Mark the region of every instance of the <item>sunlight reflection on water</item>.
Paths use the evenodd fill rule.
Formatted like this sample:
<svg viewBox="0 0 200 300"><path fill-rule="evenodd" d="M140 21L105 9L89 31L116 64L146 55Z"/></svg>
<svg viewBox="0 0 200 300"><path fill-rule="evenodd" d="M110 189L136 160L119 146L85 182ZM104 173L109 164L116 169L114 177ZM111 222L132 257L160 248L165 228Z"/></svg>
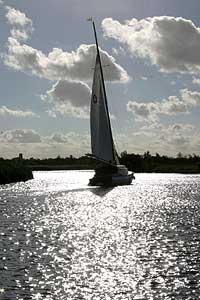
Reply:
<svg viewBox="0 0 200 300"><path fill-rule="evenodd" d="M92 175L92 171L60 171L58 172L34 172L34 180L23 183L12 184L0 187L0 208L1 212L0 235L0 299L44 299L48 300L61 299L191 299L199 299L200 295L200 209L200 176L196 175L162 174L137 174L136 179L132 185L106 189L86 186Z"/></svg>

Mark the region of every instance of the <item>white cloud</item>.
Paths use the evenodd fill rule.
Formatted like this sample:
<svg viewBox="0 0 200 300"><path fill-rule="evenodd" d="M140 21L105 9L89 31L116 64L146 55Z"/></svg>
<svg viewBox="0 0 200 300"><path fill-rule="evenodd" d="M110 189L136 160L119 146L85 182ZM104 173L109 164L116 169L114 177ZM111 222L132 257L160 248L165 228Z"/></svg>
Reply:
<svg viewBox="0 0 200 300"><path fill-rule="evenodd" d="M6 17L10 25L15 25L23 27L26 26L32 26L32 20L26 17L26 15L20 11L13 8L9 6L6 7L7 12Z"/></svg>
<svg viewBox="0 0 200 300"><path fill-rule="evenodd" d="M198 85L200 85L200 78L193 77L192 83Z"/></svg>
<svg viewBox="0 0 200 300"><path fill-rule="evenodd" d="M167 138L171 138L179 136L179 137L184 135L185 136L189 136L193 134L195 130L195 128L192 124L184 123L186 124L180 123L171 124L167 127L166 125L166 128L163 124L156 122L146 126L146 125L140 128L139 133L144 133L148 134L148 133L152 134L160 139L162 136L162 139Z"/></svg>
<svg viewBox="0 0 200 300"><path fill-rule="evenodd" d="M14 28L12 29L11 30L11 36L18 41L24 41L28 40L29 37L26 31L25 30L21 30Z"/></svg>
<svg viewBox="0 0 200 300"><path fill-rule="evenodd" d="M136 101L129 101L127 104L127 111L132 112L137 118L136 120L140 121L144 120L147 121L151 121L153 122L157 120L157 114L159 113L159 109L160 103L158 102L151 102L147 103Z"/></svg>
<svg viewBox="0 0 200 300"><path fill-rule="evenodd" d="M14 157L18 156L18 153L23 153L25 157L38 157L42 158L51 157L56 157L60 154L63 158L71 154L77 157L85 154L91 151L90 146L90 136L88 133L78 134L74 132L62 133L58 132L54 133L49 136L42 136L36 131L28 129L19 129L15 130L9 130L0 134L0 141L1 145L0 150L0 157ZM154 123L149 126L143 127L139 130L125 135L118 135L115 139L119 153L124 150L126 150L130 153L143 153L148 150L153 154L157 152L162 154L175 156L180 151L184 154L195 153L200 155L200 136L198 131L190 124L182 124L178 123L167 126L158 123Z"/></svg>
<svg viewBox="0 0 200 300"><path fill-rule="evenodd" d="M71 154L74 156L79 156L84 154L90 152L90 136L86 133L81 135L73 132L63 133L55 133L49 136L42 136L37 132L33 130L29 129L18 129L14 130L8 130L0 134L0 141L1 145L0 150L0 157L16 157L19 153L23 153L25 157L45 158L50 157L57 157L57 155L61 155L63 157L69 156Z"/></svg>
<svg viewBox="0 0 200 300"><path fill-rule="evenodd" d="M119 55L119 53L118 49L114 48L112 48L112 53L115 55Z"/></svg>
<svg viewBox="0 0 200 300"><path fill-rule="evenodd" d="M155 122L147 126L143 126L134 133L128 137L128 141L126 143L127 137L125 137L125 145L128 145L123 149L127 149L131 152L136 152L142 153L148 150L153 154L158 153L170 156L174 156L181 151L184 155L193 153L200 154L200 148L198 148L200 138L198 130L191 124L187 124L177 123L166 126L165 125Z"/></svg>
<svg viewBox="0 0 200 300"><path fill-rule="evenodd" d="M164 146L168 147L172 151L177 152L181 151L185 153L191 153L191 144L194 144L196 136L194 132L194 126L190 124L172 124L174 125L169 125L167 128L163 127L161 131L158 134L158 138L163 145Z"/></svg>
<svg viewBox="0 0 200 300"><path fill-rule="evenodd" d="M83 135L73 132L69 132L65 134L57 132L48 137L45 137L44 140L50 144L64 144L65 148L67 144L68 147L76 148L79 153L81 150L86 151L87 149L87 152L90 151L90 138L89 134L83 134Z"/></svg>
<svg viewBox="0 0 200 300"><path fill-rule="evenodd" d="M91 90L88 85L84 83L79 81L80 82L72 81L74 82L68 81L58 81L57 83L53 85L52 89L47 92L48 95L55 101L59 103L61 103L70 102L73 106L82 107L88 106L90 101L91 94Z"/></svg>
<svg viewBox="0 0 200 300"><path fill-rule="evenodd" d="M59 143L67 143L68 141L68 139L66 135L59 133L55 133L51 136L51 140L54 142Z"/></svg>
<svg viewBox="0 0 200 300"><path fill-rule="evenodd" d="M37 114L31 111L26 111L16 110L10 109L5 106L1 106L3 107L0 107L0 116L5 117L9 116L14 117L20 118L31 117L40 117Z"/></svg>
<svg viewBox="0 0 200 300"><path fill-rule="evenodd" d="M72 105L69 103L65 103L61 104L55 103L55 105L46 111L50 117L56 118L59 114L59 116L68 116L77 118L82 119L88 119L89 117L89 109L86 107L76 107Z"/></svg>
<svg viewBox="0 0 200 300"><path fill-rule="evenodd" d="M200 154L200 147L197 146L200 145L200 137L199 132L192 124L182 123L177 123L166 126L157 122L142 127L137 129L137 131L127 134L122 135L118 135L115 139L117 147L119 153L126 150L130 153L139 153L141 154L149 150L152 154L159 153L163 155L174 156L179 152L181 152L186 155L193 153Z"/></svg>
<svg viewBox="0 0 200 300"><path fill-rule="evenodd" d="M47 111L50 116L55 117L58 115L70 115L79 118L89 118L90 87L84 82L91 81L93 75L96 56L96 45L80 45L75 51L65 52L61 49L57 48L53 48L47 55L41 51L20 42L27 40L31 31L33 30L32 21L23 13L11 7L7 7L7 14L6 16L10 24L15 27L11 29L11 35L8 39L7 48L7 52L3 54L4 63L12 69L25 72L36 76L54 81L58 81L52 88L46 95L42 95L41 98L46 101L51 99L51 106ZM115 61L114 57L108 54L107 52L100 49L105 80L125 83L130 79L126 71L119 65Z"/></svg>
<svg viewBox="0 0 200 300"><path fill-rule="evenodd" d="M95 64L95 58L96 50L95 45L80 45L76 51L69 52L65 52L61 49L55 48L47 55L38 50L31 47L25 44L20 44L17 40L12 37L8 38L8 51L4 58L5 64L11 68L31 73L38 76L52 80L75 80L86 81L91 80L93 73L92 69ZM107 66L104 70L105 79L111 81L116 81L127 82L129 79L127 72L115 62L115 59L106 52L101 49L102 64Z"/></svg>
<svg viewBox="0 0 200 300"><path fill-rule="evenodd" d="M45 56L42 52L38 51L35 49L26 45L20 45L20 43L15 39L9 36L8 41L8 54L4 56L5 61L4 59L5 64L12 68L16 70L30 71L34 74L43 77L43 68L44 70L47 64L47 60Z"/></svg>
<svg viewBox="0 0 200 300"><path fill-rule="evenodd" d="M186 104L178 98L175 96L170 96L167 100L163 100L160 102L157 101L153 102L149 102L129 101L127 104L127 110L132 113L136 116L138 121L148 121L153 122L159 119L158 115L161 114L170 115L174 115L180 113L188 113L188 108Z"/></svg>
<svg viewBox="0 0 200 300"><path fill-rule="evenodd" d="M161 102L159 110L160 110L159 113L169 115L173 115L181 113L188 113L188 108L187 104L182 101L176 96L169 96L167 100L164 100Z"/></svg>
<svg viewBox="0 0 200 300"><path fill-rule="evenodd" d="M14 130L10 130L3 132L0 136L0 141L6 143L6 142L9 143L39 143L41 142L41 138L40 135L33 130L29 129L18 129Z"/></svg>
<svg viewBox="0 0 200 300"><path fill-rule="evenodd" d="M162 135L164 136L160 136L160 140L162 141L164 145L170 148L174 149L174 148L180 151L184 151L184 153L186 149L190 151L188 145L189 147L190 142L190 138L182 135L168 136Z"/></svg>
<svg viewBox="0 0 200 300"><path fill-rule="evenodd" d="M168 129L167 129L169 133L169 134L173 134L174 132L183 133L190 132L194 130L194 126L191 124L184 124L176 123L178 124L169 125Z"/></svg>
<svg viewBox="0 0 200 300"><path fill-rule="evenodd" d="M151 17L140 20L134 19L130 20L126 20L123 24L111 18L107 18L103 20L102 25L105 36L116 39L123 44L126 45L131 53L140 57L150 59L151 63L160 66L161 71L170 72L180 72L199 73L200 69L200 28L196 27L192 21L179 17L159 16L161 17Z"/></svg>
<svg viewBox="0 0 200 300"><path fill-rule="evenodd" d="M200 92L195 91L191 91L187 89L182 89L180 92L182 98L184 102L188 105L192 107L196 107L200 106Z"/></svg>
<svg viewBox="0 0 200 300"><path fill-rule="evenodd" d="M119 55L125 56L126 54L126 53L123 47L119 46L121 47L116 48L112 48L112 52L113 54L118 56Z"/></svg>
<svg viewBox="0 0 200 300"><path fill-rule="evenodd" d="M41 95L41 99L46 102L48 102L53 106L47 111L50 116L54 118L58 115L67 116L72 116L78 118L85 119L89 119L89 108L91 97L91 91L90 87L86 84L80 81L59 81L53 85L51 89L44 95ZM116 120L116 117L112 114L109 115L112 120Z"/></svg>
<svg viewBox="0 0 200 300"><path fill-rule="evenodd" d="M140 133L144 133L149 135L149 132L151 136L152 132L154 135L154 132L161 132L163 129L164 128L162 124L157 122L153 122L153 123L146 125L142 126L139 131Z"/></svg>
<svg viewBox="0 0 200 300"><path fill-rule="evenodd" d="M6 6L7 13L6 16L7 19L9 24L13 27L10 32L12 38L13 38L19 42L20 41L24 41L28 40L30 36L34 30L32 22L32 20L26 17L26 16L24 13L9 6Z"/></svg>
<svg viewBox="0 0 200 300"><path fill-rule="evenodd" d="M62 80L53 85L51 89L47 91L46 95L42 95L42 99L50 102L53 106L48 112L50 116L55 117L58 113L62 115L71 115L78 118L89 118L89 106L91 95L91 90L87 84L80 81L70 81Z"/></svg>
<svg viewBox="0 0 200 300"><path fill-rule="evenodd" d="M161 101L148 102L138 101L129 101L127 104L127 111L132 112L136 117L136 121L141 121L154 122L158 120L160 114L169 115L185 114L190 113L190 109L193 107L197 107L200 106L200 92L194 91L190 91L187 89L183 89L181 90L180 91L180 99L176 96L169 96L168 99L165 99Z"/></svg>

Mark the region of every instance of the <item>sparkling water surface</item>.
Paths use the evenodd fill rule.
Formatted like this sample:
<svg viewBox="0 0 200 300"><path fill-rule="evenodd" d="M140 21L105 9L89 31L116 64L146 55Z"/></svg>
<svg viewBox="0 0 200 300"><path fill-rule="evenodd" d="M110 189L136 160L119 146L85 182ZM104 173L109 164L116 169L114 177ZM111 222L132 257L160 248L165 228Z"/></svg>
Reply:
<svg viewBox="0 0 200 300"><path fill-rule="evenodd" d="M132 185L109 188L91 187L87 186L88 181L93 175L93 171L60 171L56 172L34 172L34 179L24 183L19 183L0 186L0 300L31 299L59 300L82 299L106 300L113 299L200 299L200 175L164 174L136 174L136 179Z"/></svg>

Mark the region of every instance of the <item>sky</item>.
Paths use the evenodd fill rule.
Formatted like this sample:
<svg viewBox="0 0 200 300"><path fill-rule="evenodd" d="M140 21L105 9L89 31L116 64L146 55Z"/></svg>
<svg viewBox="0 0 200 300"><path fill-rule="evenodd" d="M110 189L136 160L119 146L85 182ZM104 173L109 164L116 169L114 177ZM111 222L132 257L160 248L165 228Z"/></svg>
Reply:
<svg viewBox="0 0 200 300"><path fill-rule="evenodd" d="M147 151L175 157L181 151L184 155L193 154L200 155L200 20L199 16L200 6L199 0L86 0L69 0L21 1L0 0L0 157L11 158L22 152L25 158L41 158L73 155L77 157L91 152L90 145L90 132L89 111L92 81L96 52L91 22L87 22L87 17L93 17L96 25L106 85L108 102L115 144L118 152L138 153L142 154Z"/></svg>

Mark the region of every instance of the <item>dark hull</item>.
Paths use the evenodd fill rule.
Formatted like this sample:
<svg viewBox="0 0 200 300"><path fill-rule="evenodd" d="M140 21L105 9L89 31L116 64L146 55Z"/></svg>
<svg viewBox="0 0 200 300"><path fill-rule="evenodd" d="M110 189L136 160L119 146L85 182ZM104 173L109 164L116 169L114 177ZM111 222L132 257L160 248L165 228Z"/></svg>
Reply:
<svg viewBox="0 0 200 300"><path fill-rule="evenodd" d="M127 175L113 174L107 175L99 177L96 176L96 175L92 178L90 179L89 184L91 186L108 186L106 187L114 186L125 185L129 185L131 184L134 177L133 173L131 173Z"/></svg>

